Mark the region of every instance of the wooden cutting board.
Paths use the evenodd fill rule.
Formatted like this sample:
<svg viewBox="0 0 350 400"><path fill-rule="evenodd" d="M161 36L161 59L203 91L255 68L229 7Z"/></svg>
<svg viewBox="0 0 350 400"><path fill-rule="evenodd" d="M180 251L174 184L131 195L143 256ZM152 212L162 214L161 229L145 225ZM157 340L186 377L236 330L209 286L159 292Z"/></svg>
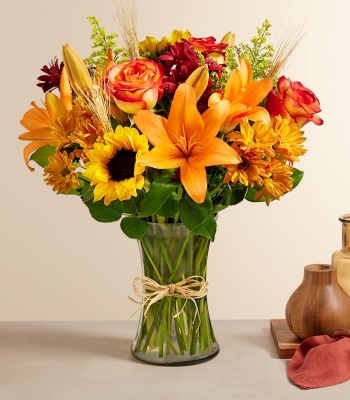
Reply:
<svg viewBox="0 0 350 400"><path fill-rule="evenodd" d="M289 359L292 357L302 341L301 339L300 339L291 332L285 319L271 319L270 322L270 328L280 359Z"/></svg>

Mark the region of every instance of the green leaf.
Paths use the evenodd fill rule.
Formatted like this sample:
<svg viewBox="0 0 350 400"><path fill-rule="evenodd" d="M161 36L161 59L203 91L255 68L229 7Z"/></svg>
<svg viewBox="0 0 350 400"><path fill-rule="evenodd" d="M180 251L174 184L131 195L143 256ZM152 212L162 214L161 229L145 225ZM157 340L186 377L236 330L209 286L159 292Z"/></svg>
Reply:
<svg viewBox="0 0 350 400"><path fill-rule="evenodd" d="M121 206L121 202L117 201L112 202L107 207L102 200L95 202L92 199L85 202L84 204L87 206L92 217L99 222L103 222L105 223L110 222L114 222L120 219L122 215L123 209Z"/></svg>
<svg viewBox="0 0 350 400"><path fill-rule="evenodd" d="M30 156L30 160L34 161L35 162L40 166L44 168L48 163L48 158L53 155L56 151L56 147L51 145L47 145L38 149Z"/></svg>
<svg viewBox="0 0 350 400"><path fill-rule="evenodd" d="M248 189L246 186L242 185L236 185L232 187L231 186L231 191L229 204L231 205L235 205L241 202L245 197Z"/></svg>
<svg viewBox="0 0 350 400"><path fill-rule="evenodd" d="M294 169L294 173L293 171L292 177L294 180L293 185L293 189L298 186L298 185L301 181L304 175L304 172L299 170L295 168Z"/></svg>
<svg viewBox="0 0 350 400"><path fill-rule="evenodd" d="M83 201L86 202L93 199L94 195L93 194L94 187L90 185L91 184L85 180L87 179L83 178L82 179L82 175L79 171L78 176L79 174L79 186L77 189L77 190L82 198Z"/></svg>
<svg viewBox="0 0 350 400"><path fill-rule="evenodd" d="M123 212L130 215L132 214L136 214L140 209L143 200L145 196L145 195L144 191L140 190L137 191L137 196L135 197L132 196L129 200L125 200L121 202L123 206Z"/></svg>
<svg viewBox="0 0 350 400"><path fill-rule="evenodd" d="M216 232L217 224L213 214L210 213L205 219L201 225L192 231L197 234L205 237L211 240L212 241L214 241L215 236Z"/></svg>
<svg viewBox="0 0 350 400"><path fill-rule="evenodd" d="M177 195L174 192L169 195L164 204L158 209L157 214L158 215L165 217L173 217L178 211L179 207L179 203Z"/></svg>
<svg viewBox="0 0 350 400"><path fill-rule="evenodd" d="M137 217L143 218L147 217L153 214L157 214L158 210L163 206L170 194L174 192L178 188L178 183L172 182L165 178L161 178L152 182L149 191L146 195L140 211Z"/></svg>
<svg viewBox="0 0 350 400"><path fill-rule="evenodd" d="M249 187L246 194L245 199L251 202L265 202L265 196L262 196L259 200L255 200L254 198L257 193L261 190L261 187L253 186L255 187L251 188Z"/></svg>
<svg viewBox="0 0 350 400"><path fill-rule="evenodd" d="M182 198L179 203L179 212L181 220L186 226L189 230L193 231L197 229L202 224L203 224L209 214L212 214L213 210L213 206L209 195L208 193L205 200L203 203L199 204L192 200L191 198L187 197Z"/></svg>
<svg viewBox="0 0 350 400"><path fill-rule="evenodd" d="M120 225L122 230L126 236L127 235L129 238L136 239L141 239L148 229L148 227L149 227L147 222L137 217L124 217L121 221Z"/></svg>

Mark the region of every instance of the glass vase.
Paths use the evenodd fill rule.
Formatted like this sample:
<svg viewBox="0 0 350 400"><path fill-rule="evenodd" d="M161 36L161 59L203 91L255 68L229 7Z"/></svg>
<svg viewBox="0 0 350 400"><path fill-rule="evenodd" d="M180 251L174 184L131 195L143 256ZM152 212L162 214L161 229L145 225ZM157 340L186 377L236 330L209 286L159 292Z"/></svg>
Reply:
<svg viewBox="0 0 350 400"><path fill-rule="evenodd" d="M335 251L332 255L332 265L336 267L337 273L337 277L338 281L341 286L347 293L350 297L350 214L345 214L338 218L342 224L342 248Z"/></svg>
<svg viewBox="0 0 350 400"><path fill-rule="evenodd" d="M182 224L167 224L149 223L149 229L139 242L139 247L142 265L142 276L134 279L134 289L136 294L142 298L142 306L137 333L131 351L134 357L147 363L167 365L184 365L202 362L212 358L219 353L219 347L214 334L209 314L207 300L207 263L210 240L204 237L192 233Z"/></svg>

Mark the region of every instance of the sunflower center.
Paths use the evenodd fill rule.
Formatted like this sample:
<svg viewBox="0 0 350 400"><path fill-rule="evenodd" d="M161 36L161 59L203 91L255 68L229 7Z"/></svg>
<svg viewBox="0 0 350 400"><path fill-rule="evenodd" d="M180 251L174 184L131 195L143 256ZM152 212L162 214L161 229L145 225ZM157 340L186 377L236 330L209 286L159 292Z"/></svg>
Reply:
<svg viewBox="0 0 350 400"><path fill-rule="evenodd" d="M134 170L136 158L136 153L131 150L126 150L122 149L116 153L116 154L110 161L107 165L108 170L110 174L112 180L116 181L120 181L134 177Z"/></svg>

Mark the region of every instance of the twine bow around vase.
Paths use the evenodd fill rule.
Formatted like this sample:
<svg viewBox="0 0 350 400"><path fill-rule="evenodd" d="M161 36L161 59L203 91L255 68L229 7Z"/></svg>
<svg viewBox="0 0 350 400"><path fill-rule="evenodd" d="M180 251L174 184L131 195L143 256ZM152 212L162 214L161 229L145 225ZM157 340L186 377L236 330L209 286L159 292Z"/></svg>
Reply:
<svg viewBox="0 0 350 400"><path fill-rule="evenodd" d="M196 309L193 322L199 313L195 300L205 297L208 292L208 282L205 281L203 277L196 275L186 278L176 283L171 283L166 285L162 285L150 278L145 276L136 277L133 281L133 285L134 293L143 299L141 302L137 301L130 297L128 298L132 301L143 306L147 306L144 311L145 318L149 309L154 303L155 303L168 296L186 299L181 309L172 317L176 318L183 312L188 300L191 300L194 304Z"/></svg>

